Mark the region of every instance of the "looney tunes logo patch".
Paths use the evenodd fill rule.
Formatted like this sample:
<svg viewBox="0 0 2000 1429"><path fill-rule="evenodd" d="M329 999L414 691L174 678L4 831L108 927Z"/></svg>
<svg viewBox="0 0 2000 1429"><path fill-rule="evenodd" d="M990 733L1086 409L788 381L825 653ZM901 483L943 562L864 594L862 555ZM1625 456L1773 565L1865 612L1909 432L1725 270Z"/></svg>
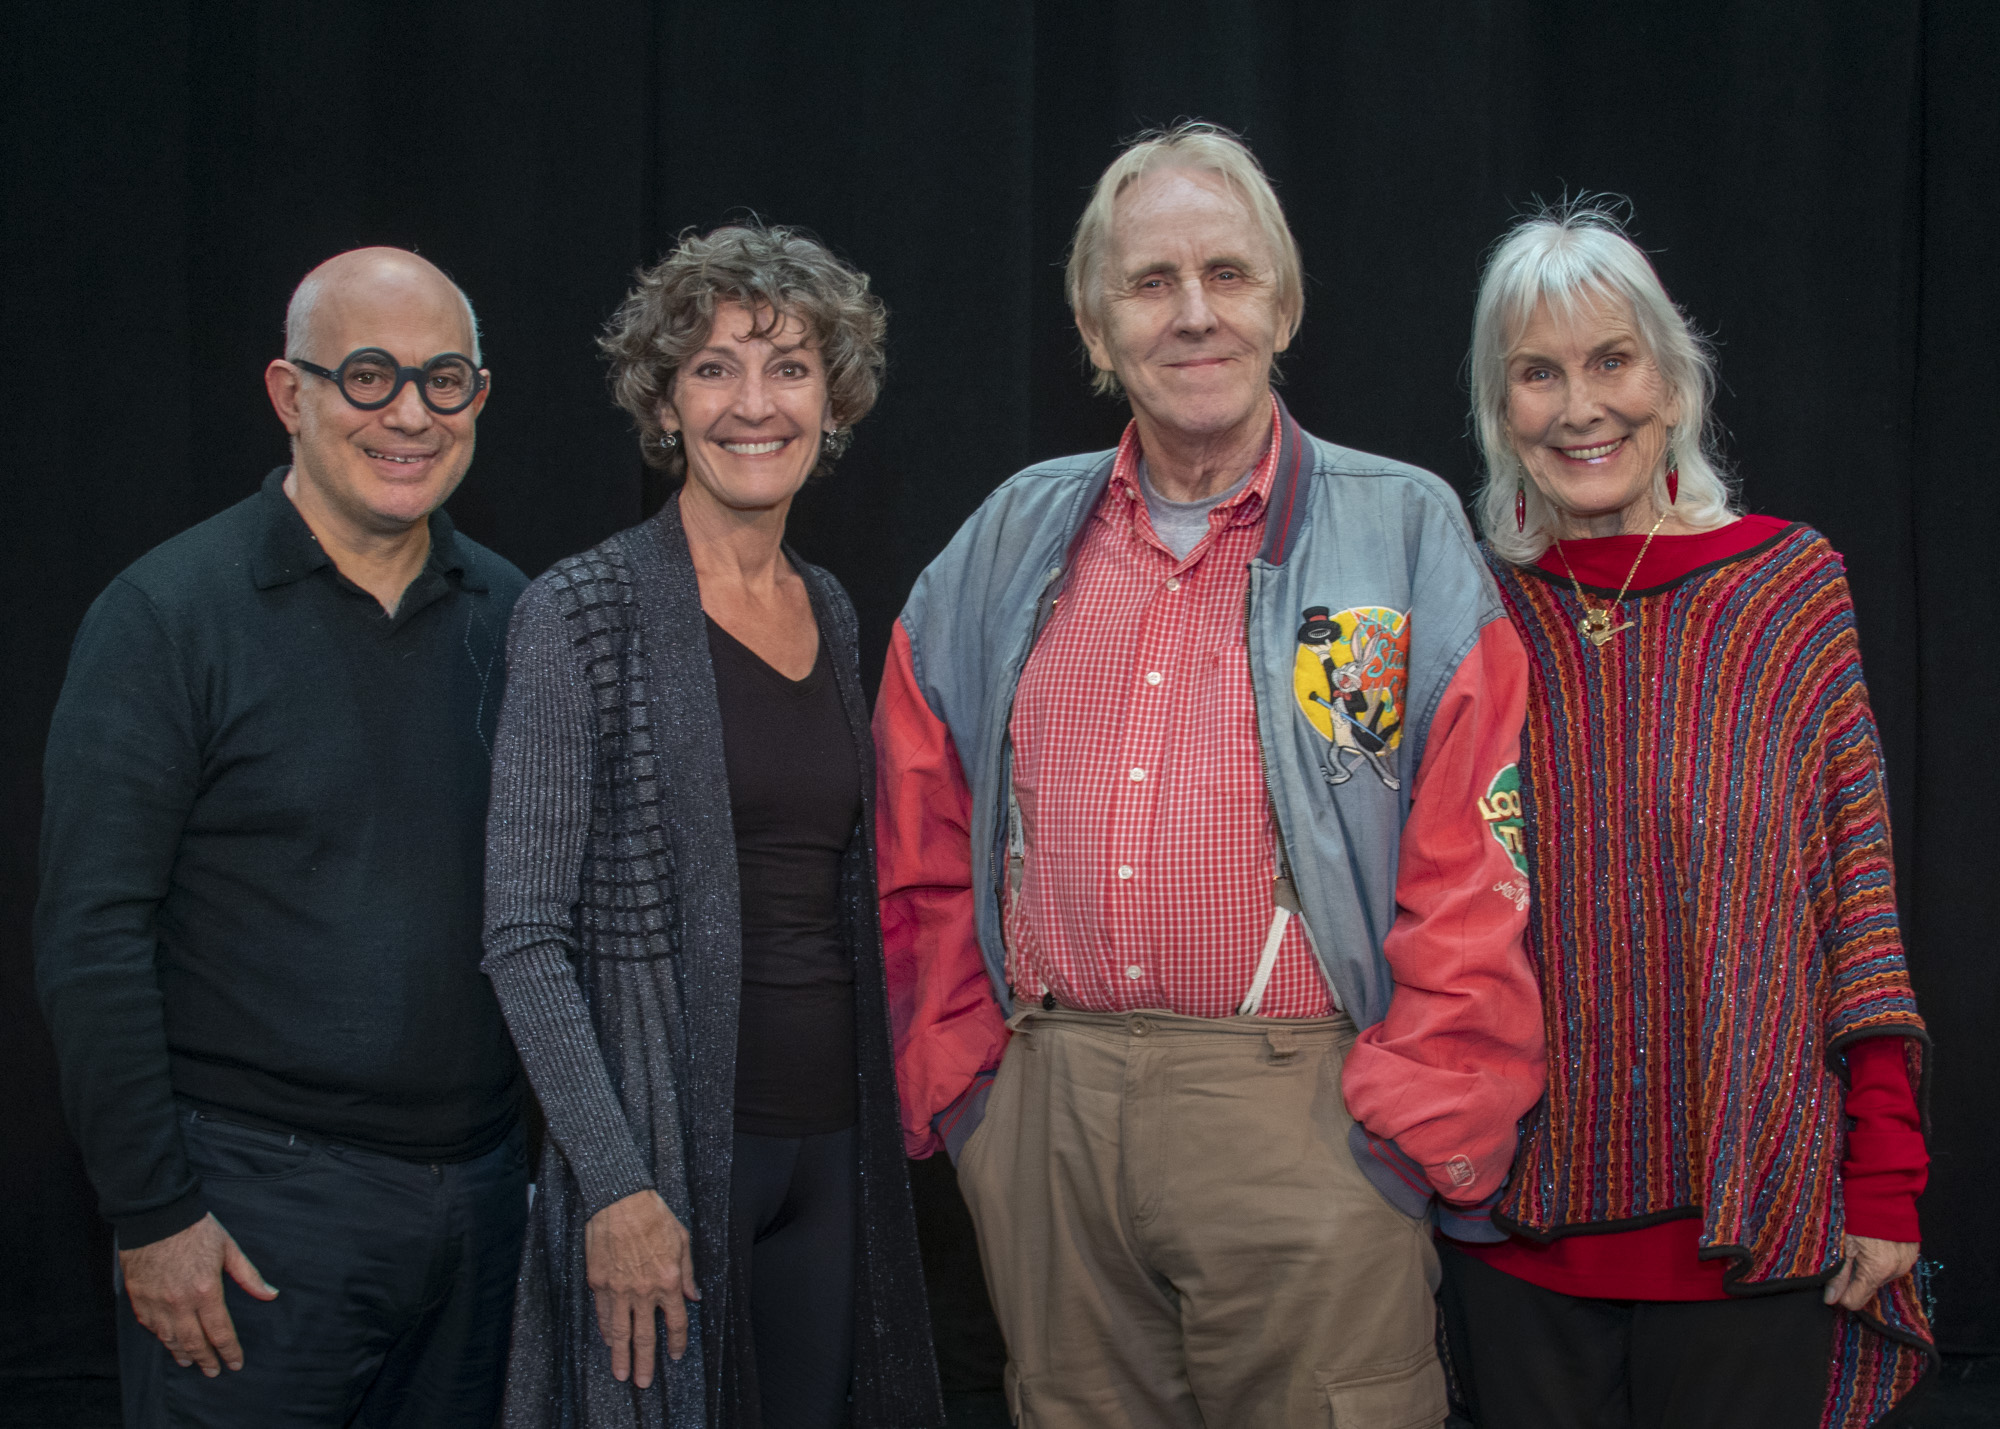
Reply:
<svg viewBox="0 0 2000 1429"><path fill-rule="evenodd" d="M1392 752L1400 745L1408 674L1408 615L1383 607L1355 607L1332 614L1324 605L1303 609L1294 669L1294 692L1304 716L1326 743L1321 752L1323 774L1330 786L1343 784L1365 765L1390 789L1400 788Z"/></svg>

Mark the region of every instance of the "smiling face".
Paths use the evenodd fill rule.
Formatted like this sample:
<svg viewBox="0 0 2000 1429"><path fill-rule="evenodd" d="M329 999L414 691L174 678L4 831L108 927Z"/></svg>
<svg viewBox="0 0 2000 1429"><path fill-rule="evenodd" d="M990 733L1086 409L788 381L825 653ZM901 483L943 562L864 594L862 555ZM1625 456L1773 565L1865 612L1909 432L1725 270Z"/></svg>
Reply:
<svg viewBox="0 0 2000 1429"><path fill-rule="evenodd" d="M825 364L800 319L788 314L773 333L752 335L769 317L735 302L718 303L707 343L680 366L659 415L663 430L680 434L687 460L687 487L682 494L745 513L785 508L809 476L820 455L822 435L834 431Z"/></svg>
<svg viewBox="0 0 2000 1429"><path fill-rule="evenodd" d="M1564 534L1608 534L1647 526L1658 516L1652 491L1680 408L1622 305L1603 298L1578 304L1566 317L1552 312L1546 303L1539 304L1508 357L1506 427L1509 440L1540 493L1556 507Z"/></svg>
<svg viewBox="0 0 2000 1429"><path fill-rule="evenodd" d="M1189 438L1219 435L1265 417L1273 355L1289 345L1292 322L1280 311L1274 278L1276 263L1251 213L1221 176L1204 170L1172 168L1147 173L1118 196L1101 276L1107 299L1095 315L1079 312L1079 327L1094 365L1116 374L1138 416Z"/></svg>
<svg viewBox="0 0 2000 1429"><path fill-rule="evenodd" d="M366 412L348 403L337 384L279 361L266 370L267 391L293 439L294 477L306 505L357 533L396 535L422 521L455 491L472 461L476 418L486 402L486 391L460 412L444 417L426 408L413 381L385 408ZM303 358L332 369L356 348L375 347L389 351L400 365L419 367L442 352L472 353L474 339L467 310L448 278L423 259L395 250L364 250L331 260L318 273L324 287L314 307Z"/></svg>

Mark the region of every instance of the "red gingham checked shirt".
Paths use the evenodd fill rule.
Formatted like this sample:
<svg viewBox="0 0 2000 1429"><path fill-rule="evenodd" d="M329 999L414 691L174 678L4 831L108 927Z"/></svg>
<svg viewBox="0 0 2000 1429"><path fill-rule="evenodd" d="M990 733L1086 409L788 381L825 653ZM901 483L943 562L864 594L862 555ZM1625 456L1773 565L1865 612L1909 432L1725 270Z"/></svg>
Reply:
<svg viewBox="0 0 2000 1429"><path fill-rule="evenodd" d="M1096 1012L1159 1009L1206 1018L1232 1015L1248 991L1273 914L1274 832L1262 772L1245 638L1246 567L1263 542L1265 509L1278 452L1275 399L1272 442L1243 491L1210 512L1208 534L1178 560L1155 535L1137 479L1137 424L1123 434L1110 481L1077 552L1069 583L1022 674L1010 723L1015 791L1026 844L1021 886L1005 910L1010 982L1023 1003L1050 992L1063 1005ZM1325 1016L1334 1006L1297 918L1288 924L1258 1015L1279 1018Z"/></svg>

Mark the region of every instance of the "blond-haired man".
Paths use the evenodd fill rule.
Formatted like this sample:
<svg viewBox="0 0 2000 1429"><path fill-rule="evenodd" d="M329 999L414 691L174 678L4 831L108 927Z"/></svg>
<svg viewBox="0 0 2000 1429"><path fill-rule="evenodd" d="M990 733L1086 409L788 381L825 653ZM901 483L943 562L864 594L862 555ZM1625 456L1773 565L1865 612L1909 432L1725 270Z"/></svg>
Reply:
<svg viewBox="0 0 2000 1429"><path fill-rule="evenodd" d="M1543 1090L1540 1004L1522 946L1525 881L1489 792L1511 789L1526 692L1523 657L1449 488L1428 473L1307 436L1271 391L1273 361L1297 332L1304 298L1299 253L1265 174L1235 135L1198 123L1142 138L1111 164L1078 225L1068 293L1100 390L1127 396L1133 416L1118 449L1032 466L996 490L919 580L897 625L877 716L881 888L906 1137L912 1155L954 1154L1009 1352L1008 1393L1019 1421L1043 1426L1154 1425L1441 1424L1447 1411L1434 1345L1432 1198L1455 1233L1472 1234L1512 1160L1515 1122Z"/></svg>

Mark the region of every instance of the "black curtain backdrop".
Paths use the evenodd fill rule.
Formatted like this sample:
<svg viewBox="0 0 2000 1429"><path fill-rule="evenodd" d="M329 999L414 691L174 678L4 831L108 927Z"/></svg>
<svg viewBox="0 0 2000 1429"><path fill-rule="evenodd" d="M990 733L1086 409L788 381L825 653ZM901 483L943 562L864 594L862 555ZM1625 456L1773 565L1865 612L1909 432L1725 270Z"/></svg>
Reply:
<svg viewBox="0 0 2000 1429"><path fill-rule="evenodd" d="M59 1117L49 1042L32 999L29 943L43 737L79 617L110 577L149 547L247 494L286 449L260 387L291 285L317 260L362 243L409 245L451 271L478 305L496 387L454 519L531 573L637 520L657 502L591 343L639 263L745 209L813 229L872 276L892 311L890 381L838 474L801 497L791 527L800 550L837 572L857 600L874 669L908 584L989 489L1028 461L1113 442L1122 412L1087 395L1058 265L1089 184L1132 130L1194 114L1242 129L1275 178L1305 252L1309 301L1283 391L1310 431L1430 466L1470 492L1462 363L1481 253L1530 197L1591 188L1625 193L1670 290L1721 343L1723 416L1750 509L1813 521L1847 555L1889 767L1911 961L1935 1039L1933 1178L1923 1211L1945 1346L2000 1352L2000 1230L1985 1203L2000 1173L1993 837L2000 778L1986 735L2000 688L1994 450L2000 10L1988 0L1687 0L1677 5L1501 0L1448 4L988 0L984 5L705 3L211 3L4 7L3 26L5 503L0 528L5 673L0 711L0 1376L109 1373L109 1241ZM922 1167L941 1298L957 1316L974 1262L947 1177Z"/></svg>

